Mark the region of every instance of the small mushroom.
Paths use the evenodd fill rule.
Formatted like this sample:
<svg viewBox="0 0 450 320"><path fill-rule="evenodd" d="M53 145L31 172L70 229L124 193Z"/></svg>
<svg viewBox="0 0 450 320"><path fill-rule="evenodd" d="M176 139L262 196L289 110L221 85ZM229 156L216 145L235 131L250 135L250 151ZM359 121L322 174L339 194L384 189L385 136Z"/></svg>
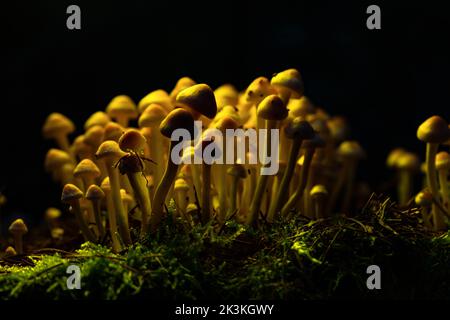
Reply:
<svg viewBox="0 0 450 320"><path fill-rule="evenodd" d="M449 183L447 179L450 169L450 155L446 151L442 151L436 154L436 162L435 164L438 175L440 189L442 200L443 208L447 208L447 212L450 213L450 204L449 199L450 201L449 189L448 185Z"/></svg>
<svg viewBox="0 0 450 320"><path fill-rule="evenodd" d="M197 84L195 81L188 77L181 77L177 82L175 86L172 90L169 95L172 102L173 103L177 102L176 101L177 95L183 90Z"/></svg>
<svg viewBox="0 0 450 320"><path fill-rule="evenodd" d="M172 104L171 99L167 92L161 89L160 89L153 91L148 94L139 101L138 106L138 110L140 114L144 113L144 112L149 105L153 104L157 104L163 107L166 111L166 112L170 112L172 109Z"/></svg>
<svg viewBox="0 0 450 320"><path fill-rule="evenodd" d="M68 135L75 131L75 126L72 121L63 115L59 113L51 113L47 118L43 127L43 132L44 138L49 139L54 139L59 147L61 149L65 151L70 154L70 146L68 138Z"/></svg>
<svg viewBox="0 0 450 320"><path fill-rule="evenodd" d="M314 207L315 217L316 219L320 219L325 217L326 202L328 194L328 192L325 186L323 185L316 185L311 189L310 194L310 196L313 202Z"/></svg>
<svg viewBox="0 0 450 320"><path fill-rule="evenodd" d="M89 128L90 128L97 125L104 127L111 121L110 118L105 112L101 111L98 111L94 113L85 121L84 128L86 132Z"/></svg>
<svg viewBox="0 0 450 320"><path fill-rule="evenodd" d="M239 183L241 179L245 179L247 177L247 173L245 167L241 164L235 164L227 170L227 174L231 176L232 177L230 197L230 205L227 214L227 218L234 214L236 210L238 210L237 206L238 190Z"/></svg>
<svg viewBox="0 0 450 320"><path fill-rule="evenodd" d="M406 205L413 195L413 183L414 175L420 168L420 160L417 155L409 152L404 152L397 158L396 166L399 172L398 197L399 205Z"/></svg>
<svg viewBox="0 0 450 320"><path fill-rule="evenodd" d="M135 103L133 101L129 96L125 95L120 95L113 98L108 105L106 109L108 116L116 120L116 122L122 126L123 128L127 128L130 120L137 118L138 114Z"/></svg>
<svg viewBox="0 0 450 320"><path fill-rule="evenodd" d="M110 234L112 242L112 247L114 252L120 252L122 247L118 237L118 231L117 220L115 211L114 202L112 198L111 187L109 181L109 177L105 177L100 186L105 195L106 199L106 205L108 217L109 229Z"/></svg>
<svg viewBox="0 0 450 320"><path fill-rule="evenodd" d="M17 253L15 249L13 248L15 247L9 246L5 249L5 255L8 256L13 256L17 255Z"/></svg>
<svg viewBox="0 0 450 320"><path fill-rule="evenodd" d="M26 225L23 220L19 218L14 221L10 226L8 230L13 235L14 241L15 251L19 254L23 254L24 250L23 249L23 237L28 231L28 229Z"/></svg>
<svg viewBox="0 0 450 320"><path fill-rule="evenodd" d="M274 75L271 80L271 84L278 92L286 107L290 98L299 98L303 96L304 88L303 81L301 76L298 70L292 68L281 72Z"/></svg>
<svg viewBox="0 0 450 320"><path fill-rule="evenodd" d="M432 229L432 226L430 222L430 218L428 212L429 209L433 203L433 197L431 193L427 190L425 189L421 191L415 196L415 203L419 206L421 207L421 213L424 224L427 228Z"/></svg>
<svg viewBox="0 0 450 320"><path fill-rule="evenodd" d="M105 194L102 189L98 186L94 184L92 184L87 189L85 197L92 202L94 212L95 222L96 225L99 232L100 240L101 238L102 240L105 235L105 230L102 218L101 209L101 202L104 197L105 199Z"/></svg>

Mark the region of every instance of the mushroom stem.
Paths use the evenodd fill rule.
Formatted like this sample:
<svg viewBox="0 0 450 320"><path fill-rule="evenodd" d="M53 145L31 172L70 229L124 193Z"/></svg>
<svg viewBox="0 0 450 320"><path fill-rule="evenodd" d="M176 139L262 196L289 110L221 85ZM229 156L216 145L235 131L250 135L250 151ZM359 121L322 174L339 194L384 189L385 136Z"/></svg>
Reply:
<svg viewBox="0 0 450 320"><path fill-rule="evenodd" d="M251 202L249 214L247 223L250 225L254 225L258 218L263 197L264 196L267 183L269 176L267 175L260 175L257 183L256 190L253 196L252 202ZM266 144L262 147L266 150L265 155L271 155L271 137L270 130L276 128L276 120L266 120ZM267 164L264 166L268 166L271 164Z"/></svg>
<svg viewBox="0 0 450 320"><path fill-rule="evenodd" d="M74 158L67 135L65 134L59 134L55 136L55 138L56 142L60 149L68 153L74 161Z"/></svg>
<svg viewBox="0 0 450 320"><path fill-rule="evenodd" d="M108 215L109 229L112 242L112 247L114 252L120 252L122 248L121 244L118 238L118 233L117 220L115 211L114 204L111 193L109 190L106 194L106 203Z"/></svg>
<svg viewBox="0 0 450 320"><path fill-rule="evenodd" d="M82 211L80 205L79 200L74 200L71 204L74 213L81 231L84 236L86 240L91 242L96 243L97 240L95 236L89 228L84 218L83 219Z"/></svg>
<svg viewBox="0 0 450 320"><path fill-rule="evenodd" d="M439 195L437 179L437 174L435 164L435 159L438 149L439 143L434 143L428 142L426 146L427 183L430 189L431 194L435 201L439 203ZM442 214L438 209L435 203L433 203L432 208L433 226L435 231L441 230L445 229L446 226L444 218Z"/></svg>
<svg viewBox="0 0 450 320"><path fill-rule="evenodd" d="M146 185L145 179L143 177L141 172L126 172L135 196L140 208L142 215L140 235L143 236L147 233L148 229L149 218L151 214L151 206L149 194L148 189Z"/></svg>
<svg viewBox="0 0 450 320"><path fill-rule="evenodd" d="M21 234L16 234L12 237L14 237L14 246L17 253L18 254L23 254L23 235Z"/></svg>
<svg viewBox="0 0 450 320"><path fill-rule="evenodd" d="M301 198L304 192L307 182L309 167L310 167L315 150L315 148L307 148L305 151L303 164L300 171L300 182L294 194L290 197L288 201L283 207L281 211L281 216L287 216L290 211Z"/></svg>
<svg viewBox="0 0 450 320"><path fill-rule="evenodd" d="M404 170L400 170L399 174L398 195L399 205L406 205L408 201L412 196L412 174L409 170L403 169Z"/></svg>
<svg viewBox="0 0 450 320"><path fill-rule="evenodd" d="M438 173L440 188L442 200L442 204L444 208L447 208L447 212L450 213L449 193L448 183L447 179L447 175L448 173L446 169L441 169L443 170L438 170Z"/></svg>
<svg viewBox="0 0 450 320"><path fill-rule="evenodd" d="M92 200L92 202L94 213L95 221L99 234L101 240L105 235L105 230L101 216L101 204L100 200L94 199L96 200Z"/></svg>
<svg viewBox="0 0 450 320"><path fill-rule="evenodd" d="M154 185L158 185L162 178L165 169L164 164L165 164L164 157L164 141L165 137L160 133L158 125L151 127L152 136L149 142L150 150L150 154L152 158L156 163L153 173Z"/></svg>
<svg viewBox="0 0 450 320"><path fill-rule="evenodd" d="M286 200L289 194L289 185L294 172L295 167L297 160L298 154L300 150L303 139L294 139L292 143L286 168L277 193L275 200L271 204L268 215L268 222L272 222L275 215L280 209L282 205Z"/></svg>
<svg viewBox="0 0 450 320"><path fill-rule="evenodd" d="M155 232L158 226L161 221L164 214L164 205L166 197L175 178L177 173L178 168L178 164L175 164L170 158L173 149L178 142L176 141L171 141L169 149L169 154L166 169L162 178L156 189L155 194L153 201L153 205L152 212L150 219L150 232Z"/></svg>
<svg viewBox="0 0 450 320"><path fill-rule="evenodd" d="M113 167L113 164L107 162L107 169L110 182L111 192L111 197L113 201L118 227L119 233L122 238L122 240L125 245L129 245L132 243L131 239L130 230L129 230L127 213L124 208L123 203L121 199L120 188L121 190L120 183L119 173L117 169Z"/></svg>
<svg viewBox="0 0 450 320"><path fill-rule="evenodd" d="M202 201L201 211L202 223L205 224L210 220L211 216L210 194L211 176L211 165L208 164L204 162L202 164L202 178L203 182Z"/></svg>

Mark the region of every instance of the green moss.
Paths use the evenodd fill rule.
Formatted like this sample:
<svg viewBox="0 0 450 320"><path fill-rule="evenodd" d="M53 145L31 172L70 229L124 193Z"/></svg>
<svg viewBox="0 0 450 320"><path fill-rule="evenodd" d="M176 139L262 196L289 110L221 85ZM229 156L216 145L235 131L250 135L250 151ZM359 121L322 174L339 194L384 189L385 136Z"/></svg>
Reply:
<svg viewBox="0 0 450 320"><path fill-rule="evenodd" d="M277 221L272 225L263 225L256 231L230 220L219 232L211 226L197 226L188 232L185 225L169 217L157 235L136 244L119 254L115 254L105 247L86 243L74 253L58 251L32 255L21 260L0 262L0 299L36 297L54 299L126 299L137 297L207 299L323 299L353 297L366 298L450 298L450 234L432 235L421 228L419 213L414 209L400 211L387 200L372 198L360 214L352 218L337 216L326 220L310 221L303 217ZM373 263L379 265L382 272L382 290L371 291L366 288L366 268ZM68 290L66 286L67 275L66 270L71 263L81 267L81 290ZM30 266L23 266L25 261Z"/></svg>

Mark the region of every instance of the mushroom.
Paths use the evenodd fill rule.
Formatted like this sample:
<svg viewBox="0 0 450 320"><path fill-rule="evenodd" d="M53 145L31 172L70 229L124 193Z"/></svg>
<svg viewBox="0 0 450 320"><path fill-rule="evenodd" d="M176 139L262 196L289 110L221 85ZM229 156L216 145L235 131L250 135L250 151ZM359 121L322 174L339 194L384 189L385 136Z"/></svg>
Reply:
<svg viewBox="0 0 450 320"><path fill-rule="evenodd" d="M103 223L101 211L101 202L104 197L105 199L105 194L102 189L98 186L94 184L92 184L87 189L85 197L92 202L94 212L95 222L96 225L99 232L100 238L102 240L105 235L105 229Z"/></svg>
<svg viewBox="0 0 450 320"><path fill-rule="evenodd" d="M145 109L152 104L157 104L163 107L166 111L166 112L170 112L172 109L172 104L171 99L167 92L161 89L160 89L153 91L148 94L139 101L138 106L138 110L140 114L144 113Z"/></svg>
<svg viewBox="0 0 450 320"><path fill-rule="evenodd" d="M123 206L120 195L120 182L119 173L115 166L121 158L127 155L127 153L121 150L117 142L109 140L102 143L95 154L98 160L103 159L108 173L111 190L111 196L113 200L114 208L120 235L125 245L129 245L132 243L130 233L128 222L128 217Z"/></svg>
<svg viewBox="0 0 450 320"><path fill-rule="evenodd" d="M17 253L15 249L13 248L15 247L9 246L5 249L5 255L8 256L13 256L17 255Z"/></svg>
<svg viewBox="0 0 450 320"><path fill-rule="evenodd" d="M293 175L299 152L303 141L309 139L311 139L316 135L311 125L300 117L297 118L293 119L284 130L287 137L292 140L291 148L289 152L289 156L286 169L282 178L275 200L271 204L268 215L268 221L272 222L274 216L281 208L287 199L289 194L289 185Z"/></svg>
<svg viewBox="0 0 450 320"><path fill-rule="evenodd" d="M152 205L152 213L150 219L150 231L155 232L164 214L164 210L163 210L166 197L176 176L179 164L171 160L172 151L179 141L173 141L171 140L167 165L163 177L157 187ZM186 130L192 139L194 135L194 118L190 112L180 108L177 108L170 112L165 119L161 122L160 131L166 138L171 138L173 132L178 129Z"/></svg>
<svg viewBox="0 0 450 320"><path fill-rule="evenodd" d="M116 122L122 126L122 127L127 128L130 119L136 119L138 115L135 103L133 101L129 96L125 95L118 95L111 100L106 109L108 116L116 120Z"/></svg>
<svg viewBox="0 0 450 320"><path fill-rule="evenodd" d="M439 203L439 194L436 169L436 155L438 150L439 144L448 141L450 134L450 130L445 120L438 116L433 116L429 118L418 127L417 134L418 139L426 143L427 184L435 201ZM432 204L432 208L433 224L435 231L444 230L446 227L444 216L441 211L437 210L436 204Z"/></svg>
<svg viewBox="0 0 450 320"><path fill-rule="evenodd" d="M301 76L298 70L292 68L281 72L274 75L271 80L271 84L277 91L280 97L283 101L286 107L290 98L299 98L303 96L304 88L303 81Z"/></svg>
<svg viewBox="0 0 450 320"><path fill-rule="evenodd" d="M175 86L170 93L170 95L169 95L172 102L173 103L177 102L176 101L177 95L183 90L192 86L196 85L196 82L190 78L188 77L181 77L177 82Z"/></svg>
<svg viewBox="0 0 450 320"><path fill-rule="evenodd" d="M8 230L12 234L14 238L14 242L15 250L18 254L23 254L24 250L23 249L23 235L27 233L28 229L26 225L23 220L19 218L14 221L10 226Z"/></svg>
<svg viewBox="0 0 450 320"><path fill-rule="evenodd" d="M44 124L43 128L43 132L44 138L49 139L54 139L59 147L61 149L65 151L70 154L70 146L69 141L67 136L71 133L75 131L75 126L72 121L63 115L59 113L51 113L47 118Z"/></svg>
<svg viewBox="0 0 450 320"><path fill-rule="evenodd" d="M202 115L210 119L213 119L217 113L217 107L215 98L214 94L212 90L208 85L204 84L196 84L185 89L179 92L176 98L177 105L191 112L194 119L198 119Z"/></svg>
<svg viewBox="0 0 450 320"><path fill-rule="evenodd" d="M227 170L228 176L229 174L232 178L230 197L230 205L228 210L227 217L228 218L235 213L238 208L237 207L238 188L240 179L244 179L247 177L247 173L245 167L241 164L235 164Z"/></svg>
<svg viewBox="0 0 450 320"><path fill-rule="evenodd" d="M185 213L188 202L188 196L189 186L188 184L184 178L177 178L174 185L175 201L177 205L177 206L182 213Z"/></svg>
<svg viewBox="0 0 450 320"><path fill-rule="evenodd" d="M413 183L414 173L420 169L420 160L417 155L409 152L404 152L399 155L397 159L396 166L399 172L398 193L398 197L399 205L406 205L413 195Z"/></svg>
<svg viewBox="0 0 450 320"><path fill-rule="evenodd" d="M140 128L147 127L151 129L151 139L149 140L150 154L152 158L156 163L156 165L153 171L154 183L158 184L164 172L164 149L165 151L164 142L164 138L159 131L159 126L161 122L167 115L167 111L162 106L153 103L149 105L141 115L138 121Z"/></svg>
<svg viewBox="0 0 450 320"><path fill-rule="evenodd" d="M56 208L50 207L45 212L45 219L48 225L49 231L53 230L53 229L58 227L57 221L60 217L61 216L61 212L60 210Z"/></svg>
<svg viewBox="0 0 450 320"><path fill-rule="evenodd" d="M73 212L74 213L81 231L86 240L95 243L96 241L96 237L89 228L83 216L82 211L80 204L80 200L83 196L82 191L76 186L72 184L66 184L63 189L61 197L62 202L70 205Z"/></svg>
<svg viewBox="0 0 450 320"><path fill-rule="evenodd" d="M421 207L421 213L424 224L427 228L432 229L432 226L430 222L430 218L428 213L428 209L430 208L433 203L433 197L431 193L426 189L424 189L417 194L414 199L416 204L417 205Z"/></svg>
<svg viewBox="0 0 450 320"><path fill-rule="evenodd" d="M268 79L264 77L258 77L250 83L245 92L243 98L247 106L242 106L239 111L239 114L242 119L246 119L251 120L251 125L258 129L264 128L264 119L257 117L257 108L260 103L268 96L276 93L276 91L271 85Z"/></svg>
<svg viewBox="0 0 450 320"><path fill-rule="evenodd" d="M234 106L236 106L238 102L238 92L234 86L230 84L224 84L214 90L215 100L216 98L218 110L220 110L224 107L229 105Z"/></svg>
<svg viewBox="0 0 450 320"><path fill-rule="evenodd" d="M130 183L142 213L141 224L141 236L143 236L147 233L149 220L151 213L151 206L150 197L146 183L145 177L143 173L145 165L140 155L142 154L146 144L146 140L139 130L134 129L130 129L125 132L119 140L119 145L122 150L129 153L120 160L119 169L122 174L126 174ZM149 110L151 106L145 110Z"/></svg>
<svg viewBox="0 0 450 320"><path fill-rule="evenodd" d="M64 165L69 164L73 166L71 157L68 153L62 150L51 148L47 153L45 158L44 165L46 171L52 174L52 179L59 182L66 183L71 178L63 175L62 169Z"/></svg>
<svg viewBox="0 0 450 320"><path fill-rule="evenodd" d="M101 111L98 111L94 113L85 121L84 128L86 132L89 128L90 128L97 125L104 127L111 121L110 118L105 112Z"/></svg>
<svg viewBox="0 0 450 320"><path fill-rule="evenodd" d="M273 151L271 149L272 144L271 139L272 129L278 129L277 121L280 121L287 117L288 111L281 98L276 95L269 95L259 104L257 112L258 116L266 121L266 128L267 130L265 136L266 140L264 145L258 147L263 147L265 155L271 155ZM264 174L260 175L257 183L256 190L251 203L247 224L255 224L258 218L262 200L265 192L267 183L269 176ZM265 164L267 167L269 164Z"/></svg>
<svg viewBox="0 0 450 320"><path fill-rule="evenodd" d="M314 207L315 217L316 219L320 219L325 217L326 202L328 194L328 192L325 186L323 185L316 185L311 189L310 194L310 196L313 202Z"/></svg>
<svg viewBox="0 0 450 320"><path fill-rule="evenodd" d="M111 191L111 187L109 181L109 177L106 177L102 182L100 186L105 195L106 199L106 205L108 217L109 226L109 230L112 242L112 247L114 252L120 252L122 247L120 242L118 238L118 233L117 220L115 212L114 204Z"/></svg>
<svg viewBox="0 0 450 320"><path fill-rule="evenodd" d="M437 154L435 159L436 163L435 164L438 174L440 189L442 199L442 203L444 207L450 214L450 205L449 198L450 198L447 178L450 170L450 155L446 151L442 151Z"/></svg>
<svg viewBox="0 0 450 320"><path fill-rule="evenodd" d="M96 164L93 161L89 159L83 159L82 161L78 163L73 172L73 175L77 178L78 178L82 179L84 186L84 190L88 190L87 189L90 185L95 184L95 179L100 176L100 171Z"/></svg>
<svg viewBox="0 0 450 320"><path fill-rule="evenodd" d="M112 140L117 142L122 134L123 134L125 130L120 124L113 122L109 122L104 128L104 141Z"/></svg>
<svg viewBox="0 0 450 320"><path fill-rule="evenodd" d="M74 140L70 148L71 148L71 152L77 160L90 159L94 158L93 157L94 151L95 149L85 143L85 136L83 135L78 135Z"/></svg>

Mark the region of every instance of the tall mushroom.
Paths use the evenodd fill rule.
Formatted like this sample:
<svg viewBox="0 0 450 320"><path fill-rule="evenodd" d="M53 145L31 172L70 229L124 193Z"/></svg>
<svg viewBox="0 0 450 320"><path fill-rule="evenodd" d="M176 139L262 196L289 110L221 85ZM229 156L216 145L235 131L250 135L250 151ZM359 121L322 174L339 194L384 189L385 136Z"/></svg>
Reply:
<svg viewBox="0 0 450 320"><path fill-rule="evenodd" d="M105 199L105 194L102 189L98 186L94 184L92 184L87 189L85 197L92 202L93 208L94 209L95 223L99 232L100 238L102 239L105 235L105 230L101 214L101 201L104 197Z"/></svg>
<svg viewBox="0 0 450 320"><path fill-rule="evenodd" d="M120 252L122 247L120 242L118 238L118 231L116 213L115 214L114 203L112 198L111 187L109 181L109 177L105 177L100 186L105 195L106 199L106 205L108 217L109 231L111 237L113 252Z"/></svg>
<svg viewBox="0 0 450 320"><path fill-rule="evenodd" d="M449 214L450 212L450 204L449 199L450 201L449 189L448 185L449 183L447 179L450 169L450 154L445 151L440 151L436 156L436 164L435 164L438 175L440 189L442 200L442 204L446 209Z"/></svg>
<svg viewBox="0 0 450 320"><path fill-rule="evenodd" d="M228 175L232 177L230 197L230 205L227 214L227 218L234 214L236 210L238 210L237 206L238 190L239 183L241 179L245 179L247 177L247 173L244 166L241 164L234 164L234 165L230 167L227 171Z"/></svg>
<svg viewBox="0 0 450 320"><path fill-rule="evenodd" d="M326 200L328 195L328 191L324 185L316 185L311 189L310 194L310 196L313 202L314 207L315 217L317 219L325 218Z"/></svg>
<svg viewBox="0 0 450 320"><path fill-rule="evenodd" d="M138 115L135 103L133 101L129 96L125 95L118 95L111 100L106 109L108 116L116 120L116 122L122 126L122 127L127 128L130 119L136 119Z"/></svg>
<svg viewBox="0 0 450 320"><path fill-rule="evenodd" d="M54 139L59 147L61 149L65 151L70 154L70 144L68 138L69 134L75 131L75 126L72 121L63 115L59 113L51 113L47 118L44 125L42 131L45 139Z"/></svg>
<svg viewBox="0 0 450 320"><path fill-rule="evenodd" d="M8 230L13 235L14 239L15 251L19 254L23 254L23 235L27 233L28 229L26 225L22 219L16 219L10 226Z"/></svg>
<svg viewBox="0 0 450 320"><path fill-rule="evenodd" d="M283 101L286 107L291 97L297 99L303 96L304 88L303 81L301 76L298 70L291 68L278 73L273 76L270 83L277 90L280 97Z"/></svg>
<svg viewBox="0 0 450 320"><path fill-rule="evenodd" d="M85 121L84 128L86 132L90 127L92 127L98 125L102 127L104 127L111 121L110 118L105 112L101 111L98 111L94 113Z"/></svg>
<svg viewBox="0 0 450 320"><path fill-rule="evenodd" d="M399 156L396 163L399 175L398 190L398 197L399 205L406 205L413 195L413 182L414 175L420 168L420 159L414 154L409 152L405 152Z"/></svg>
<svg viewBox="0 0 450 320"><path fill-rule="evenodd" d="M142 114L145 110L146 108L152 104L157 104L161 106L169 113L172 109L172 104L171 99L168 93L162 89L158 89L158 90L153 91L148 94L139 101L138 106L138 111Z"/></svg>
<svg viewBox="0 0 450 320"><path fill-rule="evenodd" d="M440 143L446 142L449 138L450 134L450 130L445 120L438 116L433 116L429 118L418 127L417 134L418 139L426 143L426 151L427 183L434 200L439 203L439 192L437 180L436 164L436 160L435 160L438 149ZM444 230L446 227L444 216L441 211L437 208L436 204L432 204L432 208L433 224L435 231Z"/></svg>

